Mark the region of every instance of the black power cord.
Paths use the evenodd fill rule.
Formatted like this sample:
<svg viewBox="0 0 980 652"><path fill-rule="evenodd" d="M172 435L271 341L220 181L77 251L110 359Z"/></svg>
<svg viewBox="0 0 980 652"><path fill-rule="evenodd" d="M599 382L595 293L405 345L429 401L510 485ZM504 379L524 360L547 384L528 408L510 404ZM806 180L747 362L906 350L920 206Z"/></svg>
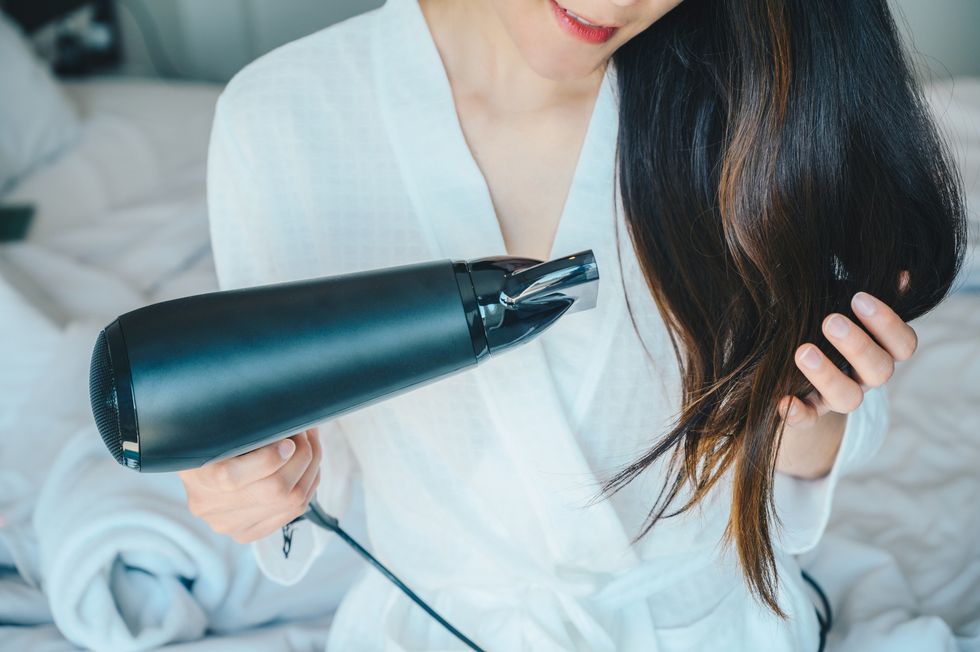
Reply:
<svg viewBox="0 0 980 652"><path fill-rule="evenodd" d="M479 646L448 622L360 544L341 528L338 519L324 512L314 500L309 504L306 512L288 523L283 529L284 537L284 554L288 555L291 539L291 526L297 522L305 519L326 530L333 532L352 548L407 596L454 636L475 652L485 652ZM829 601L821 587L809 573L801 569L802 577L818 595L823 611L815 607L816 616L820 627L818 652L824 652L828 633L833 624L833 612Z"/></svg>
<svg viewBox="0 0 980 652"><path fill-rule="evenodd" d="M290 526L300 520L306 519L327 530L333 532L380 572L409 598L454 636L475 652L485 652L479 646L458 630L441 616L362 546L341 528L337 519L323 511L315 500L308 505L307 512L290 522L284 529L284 535ZM289 535L285 540L284 552L288 552Z"/></svg>
<svg viewBox="0 0 980 652"><path fill-rule="evenodd" d="M801 569L801 574L803 578L817 594L823 609L823 615L820 610L815 608L817 620L820 626L820 635L818 652L824 652L827 635L831 628L833 623L833 614L830 603L826 595L820 586L812 576L804 570Z"/></svg>

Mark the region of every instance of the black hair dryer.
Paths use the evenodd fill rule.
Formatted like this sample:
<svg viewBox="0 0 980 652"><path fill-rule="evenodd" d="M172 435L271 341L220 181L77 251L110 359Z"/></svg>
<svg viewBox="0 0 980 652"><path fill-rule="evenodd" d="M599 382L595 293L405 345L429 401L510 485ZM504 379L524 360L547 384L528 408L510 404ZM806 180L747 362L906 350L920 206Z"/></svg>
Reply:
<svg viewBox="0 0 980 652"><path fill-rule="evenodd" d="M549 261L497 256L469 261L440 260L320 278L209 293L154 304L121 315L99 334L91 360L90 395L95 422L106 445L117 461L139 471L164 472L200 467L208 462L243 453L288 436L318 422L464 370L491 356L532 339L564 314L595 307L599 273L591 250Z"/></svg>
<svg viewBox="0 0 980 652"><path fill-rule="evenodd" d="M550 261L498 256L466 261L440 260L328 277L204 294L155 304L119 316L99 334L91 359L90 396L95 421L106 446L118 462L139 471L165 472L187 469L249 451L292 434L318 422L467 369L487 358L534 338L564 314L596 307L599 274L592 251L586 251ZM289 548L288 526L302 518L335 533L471 650L483 650L447 621L350 536L313 499L305 512L284 528L284 554Z"/></svg>

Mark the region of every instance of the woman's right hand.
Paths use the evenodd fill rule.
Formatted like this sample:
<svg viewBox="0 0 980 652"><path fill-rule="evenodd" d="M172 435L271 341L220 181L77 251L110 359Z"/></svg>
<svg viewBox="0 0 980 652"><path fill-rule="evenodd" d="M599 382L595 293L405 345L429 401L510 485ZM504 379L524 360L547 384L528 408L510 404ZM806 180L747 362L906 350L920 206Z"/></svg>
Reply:
<svg viewBox="0 0 980 652"><path fill-rule="evenodd" d="M214 531L226 535L243 544L263 538L304 513L319 483L321 454L318 428L311 429L244 454L210 463L199 468L177 472L184 485L190 511L207 522Z"/></svg>

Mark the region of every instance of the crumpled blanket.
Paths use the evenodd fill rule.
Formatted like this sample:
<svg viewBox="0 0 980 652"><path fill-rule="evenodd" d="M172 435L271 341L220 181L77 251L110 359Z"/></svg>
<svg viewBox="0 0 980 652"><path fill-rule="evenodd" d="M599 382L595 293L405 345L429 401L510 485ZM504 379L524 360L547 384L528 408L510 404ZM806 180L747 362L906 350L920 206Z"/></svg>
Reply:
<svg viewBox="0 0 980 652"><path fill-rule="evenodd" d="M193 641L209 633L227 633L278 621L321 617L335 609L341 596L364 566L343 548L323 557L301 584L285 587L269 581L259 570L250 549L212 531L204 521L188 513L183 485L175 474L138 474L117 464L107 453L94 426L84 426L64 446L53 465L34 510L33 523L37 536L41 578L55 623L67 639L95 650L143 650L170 643Z"/></svg>

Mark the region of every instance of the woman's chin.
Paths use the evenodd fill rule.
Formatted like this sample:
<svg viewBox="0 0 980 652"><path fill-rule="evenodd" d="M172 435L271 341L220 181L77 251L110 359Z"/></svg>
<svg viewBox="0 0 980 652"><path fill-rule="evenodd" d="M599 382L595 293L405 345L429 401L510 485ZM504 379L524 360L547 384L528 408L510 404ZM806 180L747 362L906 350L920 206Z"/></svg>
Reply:
<svg viewBox="0 0 980 652"><path fill-rule="evenodd" d="M574 52L566 48L548 48L543 46L521 49L526 62L541 77L555 81L562 82L585 78L593 74L602 67L605 61L605 57L600 57L593 53Z"/></svg>

